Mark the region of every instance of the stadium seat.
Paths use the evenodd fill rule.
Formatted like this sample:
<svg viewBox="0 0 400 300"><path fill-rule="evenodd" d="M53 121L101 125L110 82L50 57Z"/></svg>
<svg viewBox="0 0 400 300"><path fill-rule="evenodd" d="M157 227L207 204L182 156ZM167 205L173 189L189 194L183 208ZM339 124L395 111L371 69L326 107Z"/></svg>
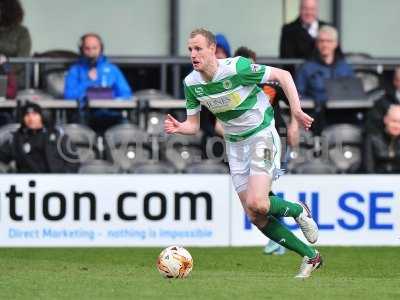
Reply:
<svg viewBox="0 0 400 300"><path fill-rule="evenodd" d="M64 92L65 78L68 70L64 68L60 68L62 69L52 69L43 74L44 86L45 91L53 97L57 99L63 99L64 97Z"/></svg>
<svg viewBox="0 0 400 300"><path fill-rule="evenodd" d="M9 169L10 169L8 165L5 164L0 162L0 172L1 174L8 173Z"/></svg>
<svg viewBox="0 0 400 300"><path fill-rule="evenodd" d="M77 154L81 163L96 159L101 156L100 155L97 143L97 136L95 132L90 128L84 125L78 124L67 124L60 126L60 130L66 134L67 134L70 140L77 150Z"/></svg>
<svg viewBox="0 0 400 300"><path fill-rule="evenodd" d="M229 173L229 168L224 164L217 161L209 160L203 160L203 161L196 163L191 164L186 167L184 171L185 173L192 174L224 174Z"/></svg>
<svg viewBox="0 0 400 300"><path fill-rule="evenodd" d="M147 130L146 130L149 135L156 136L160 136L164 135L164 125L165 113L162 113L153 111L148 114L147 119Z"/></svg>
<svg viewBox="0 0 400 300"><path fill-rule="evenodd" d="M19 129L20 125L19 123L12 123L0 127L0 145L1 145L11 139L13 133Z"/></svg>
<svg viewBox="0 0 400 300"><path fill-rule="evenodd" d="M364 91L367 93L371 93L379 89L381 89L381 84L379 75L375 72L369 71L359 70L355 72L357 77L361 79Z"/></svg>
<svg viewBox="0 0 400 300"><path fill-rule="evenodd" d="M38 101L47 99L51 99L55 98L51 95L42 90L38 89L26 89L22 90L19 90L16 97L18 100L27 101Z"/></svg>
<svg viewBox="0 0 400 300"><path fill-rule="evenodd" d="M140 100L161 99L170 99L174 98L170 95L159 90L155 89L143 89L145 90L140 90L135 92L135 96Z"/></svg>
<svg viewBox="0 0 400 300"><path fill-rule="evenodd" d="M129 171L136 165L148 161L151 157L151 152L148 143L148 135L142 130L131 124L121 124L112 127L106 131L104 135L105 143L105 158L117 165L124 171Z"/></svg>
<svg viewBox="0 0 400 300"><path fill-rule="evenodd" d="M103 160L93 160L85 162L81 165L78 171L78 173L83 174L116 174L120 171L119 167L108 162Z"/></svg>
<svg viewBox="0 0 400 300"><path fill-rule="evenodd" d="M149 162L138 165L133 167L130 171L130 173L141 174L171 174L176 173L176 170L173 165L163 162L149 161Z"/></svg>
<svg viewBox="0 0 400 300"><path fill-rule="evenodd" d="M326 139L329 146L335 145L339 143L352 144L360 144L362 141L362 130L358 127L354 125L350 124L336 124L330 126L323 130L322 134L322 138Z"/></svg>
<svg viewBox="0 0 400 300"><path fill-rule="evenodd" d="M202 151L200 143L201 141L201 134L192 136L186 135L172 135L168 136L165 144L163 145L164 151L161 151L164 153L166 161L171 163L182 173L189 164L201 162L202 156Z"/></svg>
<svg viewBox="0 0 400 300"><path fill-rule="evenodd" d="M370 54L362 52L348 52L344 54L344 55L346 59L347 60L351 63L360 63L364 61L364 60L371 59L372 57Z"/></svg>
<svg viewBox="0 0 400 300"><path fill-rule="evenodd" d="M287 159L287 168L290 173L296 166L305 162L313 158L314 144L314 138L311 131L306 131L301 128L299 132L299 145L296 147L289 147L288 151L286 159ZM284 154L282 152L282 157Z"/></svg>
<svg viewBox="0 0 400 300"><path fill-rule="evenodd" d="M342 173L356 172L361 165L362 159L361 149L362 147L362 131L359 127L349 124L335 124L337 125L332 125L322 131L322 137L328 145L329 157L334 163L338 171Z"/></svg>
<svg viewBox="0 0 400 300"><path fill-rule="evenodd" d="M295 167L292 171L295 174L334 174L336 173L336 169L334 165L328 161L325 161L320 158L315 158L312 160L310 160L300 164Z"/></svg>
<svg viewBox="0 0 400 300"><path fill-rule="evenodd" d="M55 64L41 65L40 76L42 79L41 86L46 93L57 99L63 99L64 83L65 76L70 64L60 63ZM34 57L41 58L39 57L62 58L67 58L77 60L79 57L78 53L68 50L54 49L39 53L34 53Z"/></svg>
<svg viewBox="0 0 400 300"><path fill-rule="evenodd" d="M143 89L135 92L135 97L137 97L139 102L141 103L145 109L141 119L141 123L145 127L147 132L151 135L163 135L163 125L165 114L165 112L155 111L150 111L147 101L152 100L160 100L173 99L172 96L159 90L155 89Z"/></svg>

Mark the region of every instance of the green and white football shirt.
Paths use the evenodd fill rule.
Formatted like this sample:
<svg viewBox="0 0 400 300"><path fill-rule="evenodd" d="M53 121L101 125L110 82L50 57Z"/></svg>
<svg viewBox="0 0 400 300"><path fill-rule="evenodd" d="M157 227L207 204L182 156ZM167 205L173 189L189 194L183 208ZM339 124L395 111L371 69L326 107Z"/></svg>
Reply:
<svg viewBox="0 0 400 300"><path fill-rule="evenodd" d="M206 106L216 117L221 123L225 132L225 139L231 142L235 142L243 140L255 134L270 125L273 118L273 109L270 104L268 97L257 85L267 81L271 71L270 67L264 65L252 64L250 60L242 57L234 57L236 58L219 59L217 72L212 80L208 82L204 81L199 72L193 70L184 80L184 89L186 101L187 114L192 115L197 114L201 109L201 105Z"/></svg>

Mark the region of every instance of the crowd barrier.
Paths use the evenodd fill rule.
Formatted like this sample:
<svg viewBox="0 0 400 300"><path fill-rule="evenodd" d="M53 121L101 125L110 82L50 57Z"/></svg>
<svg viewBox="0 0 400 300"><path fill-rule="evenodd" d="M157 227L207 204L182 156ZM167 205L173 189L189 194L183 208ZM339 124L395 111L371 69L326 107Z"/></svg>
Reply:
<svg viewBox="0 0 400 300"><path fill-rule="evenodd" d="M188 57L142 57L126 56L122 57L114 56L109 56L110 61L118 65L131 66L154 66L159 67L160 71L159 73L160 89L163 93L167 92L167 86L168 76L172 76L172 93L177 99L181 93L181 88L182 72L181 67L186 66L190 66L190 61ZM9 61L14 64L23 64L25 67L25 88L38 88L41 76L40 67L46 65L50 65L70 64L76 60L67 58L37 57L12 57ZM348 62L356 68L370 69L380 74L385 70L392 70L398 65L400 65L400 58L349 58ZM299 65L305 61L301 59L283 59L271 57L260 57L256 60L260 63L273 66ZM168 72L169 68L173 69L171 73Z"/></svg>

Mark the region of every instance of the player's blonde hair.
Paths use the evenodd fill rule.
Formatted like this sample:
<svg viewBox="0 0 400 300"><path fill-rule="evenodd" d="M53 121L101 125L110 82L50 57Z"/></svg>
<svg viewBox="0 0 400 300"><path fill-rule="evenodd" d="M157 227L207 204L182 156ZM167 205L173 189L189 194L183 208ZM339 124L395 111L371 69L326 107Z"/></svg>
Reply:
<svg viewBox="0 0 400 300"><path fill-rule="evenodd" d="M193 38L198 35L203 35L201 36L205 37L208 42L208 45L215 44L216 44L216 42L215 35L210 31L204 28L197 28L193 30L192 30L190 34L190 38Z"/></svg>

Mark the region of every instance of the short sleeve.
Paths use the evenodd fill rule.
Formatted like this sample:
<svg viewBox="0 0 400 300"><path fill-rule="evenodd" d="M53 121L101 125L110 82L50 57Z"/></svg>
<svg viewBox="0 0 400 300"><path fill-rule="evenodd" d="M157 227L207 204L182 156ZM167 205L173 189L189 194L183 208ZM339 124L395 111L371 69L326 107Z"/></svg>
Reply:
<svg viewBox="0 0 400 300"><path fill-rule="evenodd" d="M250 60L240 56L236 64L236 70L241 82L243 85L260 84L267 82L271 71L271 68L268 66L257 64L253 64Z"/></svg>
<svg viewBox="0 0 400 300"><path fill-rule="evenodd" d="M201 106L199 101L195 96L191 88L186 85L184 81L184 93L186 101L186 105L187 115L194 115L201 111Z"/></svg>

